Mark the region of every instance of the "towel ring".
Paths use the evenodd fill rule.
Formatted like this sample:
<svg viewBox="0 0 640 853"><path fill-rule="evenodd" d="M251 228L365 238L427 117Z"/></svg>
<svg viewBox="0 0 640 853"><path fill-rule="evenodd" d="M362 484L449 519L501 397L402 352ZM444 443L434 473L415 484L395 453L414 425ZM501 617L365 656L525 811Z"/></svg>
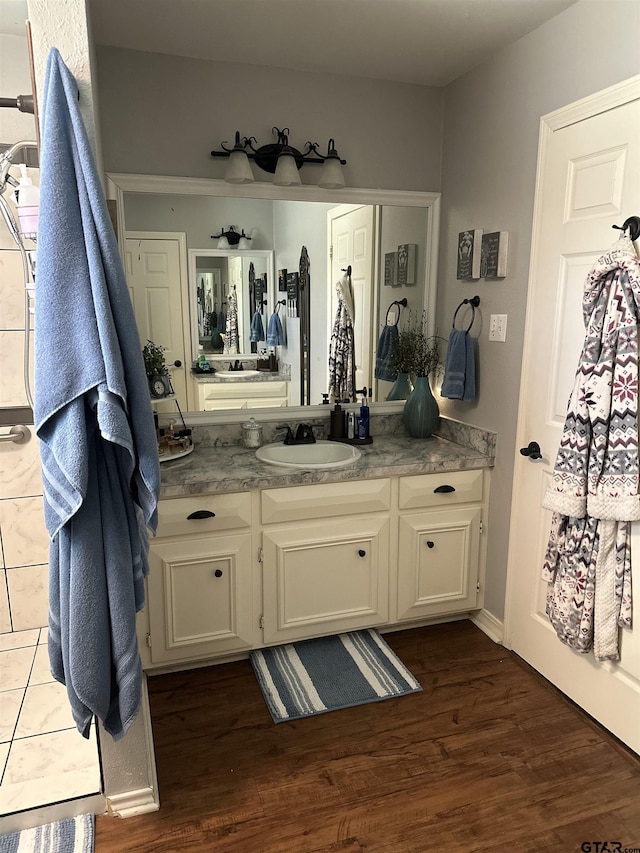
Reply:
<svg viewBox="0 0 640 853"><path fill-rule="evenodd" d="M457 307L453 317L452 326L455 330L455 324L457 315L460 309L465 305L470 305L472 309L472 316L468 328L464 331L469 332L472 327L475 320L475 309L479 306L480 302L480 298L476 295L470 299L464 299Z"/></svg>
<svg viewBox="0 0 640 853"><path fill-rule="evenodd" d="M397 326L399 322L401 312L400 307L407 307L407 299L403 297L403 299L392 302L389 306L387 310L385 321L385 325L389 325L388 321L389 317L389 313L394 306L398 306L398 309L396 321L394 325Z"/></svg>

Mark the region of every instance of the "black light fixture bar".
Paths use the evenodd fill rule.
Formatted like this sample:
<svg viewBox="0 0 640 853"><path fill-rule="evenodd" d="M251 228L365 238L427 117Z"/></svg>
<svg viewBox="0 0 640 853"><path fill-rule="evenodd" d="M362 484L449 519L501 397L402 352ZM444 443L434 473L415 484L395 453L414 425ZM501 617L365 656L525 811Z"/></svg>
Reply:
<svg viewBox="0 0 640 853"><path fill-rule="evenodd" d="M323 165L327 159L333 158L339 160L341 165L346 165L347 161L338 156L333 138L329 139L326 156L318 151L319 143L307 141L303 152L290 145L288 140L289 128L280 129L274 126L273 131L277 136L277 142L257 147L253 147L257 140L253 137L241 137L239 131L235 135L235 142L233 148L227 148L228 142L221 142L221 149L211 151L211 157L229 157L233 151L243 151L250 160L254 160L261 169L272 174L276 171L278 157L284 153L292 155L299 170L306 163Z"/></svg>

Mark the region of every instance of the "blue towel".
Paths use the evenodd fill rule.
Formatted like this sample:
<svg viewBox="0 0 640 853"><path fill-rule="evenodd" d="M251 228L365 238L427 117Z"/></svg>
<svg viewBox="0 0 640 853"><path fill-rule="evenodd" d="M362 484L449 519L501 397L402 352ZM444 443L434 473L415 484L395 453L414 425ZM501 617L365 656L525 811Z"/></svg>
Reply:
<svg viewBox="0 0 640 853"><path fill-rule="evenodd" d="M40 211L35 347L35 426L40 441L46 525L50 536L49 649L53 677L65 684L78 730L87 738L94 714L103 722L106 730L116 739L124 735L139 709L142 676L135 629L135 612L144 606L143 576L148 570L147 526L156 531L160 475L154 423L138 332L113 229L77 101L77 83L54 48L47 61L42 116Z"/></svg>
<svg viewBox="0 0 640 853"><path fill-rule="evenodd" d="M445 363L445 372L440 393L442 397L470 402L475 399L475 368L473 342L467 331L453 329L450 334Z"/></svg>
<svg viewBox="0 0 640 853"><path fill-rule="evenodd" d="M397 377L398 372L393 365L394 350L399 337L397 325L385 325L380 335L376 352L376 359L374 375L378 379L386 381L395 381Z"/></svg>
<svg viewBox="0 0 640 853"><path fill-rule="evenodd" d="M274 312L271 316L268 325L266 342L268 346L280 346L285 345L285 340L283 328L278 313Z"/></svg>
<svg viewBox="0 0 640 853"><path fill-rule="evenodd" d="M257 342L265 340L265 336L262 318L260 311L256 310L251 321L250 332L249 338L251 342Z"/></svg>

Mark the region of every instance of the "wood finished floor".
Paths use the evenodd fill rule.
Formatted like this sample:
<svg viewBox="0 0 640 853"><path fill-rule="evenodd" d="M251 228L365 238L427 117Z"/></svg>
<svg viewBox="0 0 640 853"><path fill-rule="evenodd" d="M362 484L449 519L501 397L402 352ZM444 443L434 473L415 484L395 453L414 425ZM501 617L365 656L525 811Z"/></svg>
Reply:
<svg viewBox="0 0 640 853"><path fill-rule="evenodd" d="M579 853L583 842L609 841L640 850L640 762L514 655L492 641L468 621L384 635L387 641L419 680L424 692L287 723L273 724L248 660L149 679L161 804L160 812L127 819L97 817L95 853L175 853L324 853L370 851L377 853L413 853L490 851Z"/></svg>

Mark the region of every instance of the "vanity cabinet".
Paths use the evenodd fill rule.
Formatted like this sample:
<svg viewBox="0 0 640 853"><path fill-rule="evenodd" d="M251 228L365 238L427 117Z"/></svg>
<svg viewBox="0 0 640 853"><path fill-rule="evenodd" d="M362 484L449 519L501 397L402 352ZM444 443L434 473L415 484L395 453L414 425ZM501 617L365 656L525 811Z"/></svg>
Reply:
<svg viewBox="0 0 640 853"><path fill-rule="evenodd" d="M289 381L277 379L266 381L253 381L246 379L241 381L217 382L197 382L198 396L198 410L203 411L215 411L251 408L276 407L283 407L288 405Z"/></svg>
<svg viewBox="0 0 640 853"><path fill-rule="evenodd" d="M472 610L478 606L481 563L481 538L484 491L483 470L400 478L398 496L398 539L397 618L398 622Z"/></svg>
<svg viewBox="0 0 640 853"><path fill-rule="evenodd" d="M151 648L142 649L145 669L186 665L243 654L254 648L369 627L423 624L434 618L456 615L481 607L486 545L482 534L483 518L488 502L489 471L473 470L448 473L379 478L293 486L160 501L158 537L151 541L147 628Z"/></svg>
<svg viewBox="0 0 640 853"><path fill-rule="evenodd" d="M256 644L256 626L253 614L253 555L251 524L251 495L247 493L160 501L158 536L150 545L150 572L147 580L150 648L150 663L155 666L248 650Z"/></svg>
<svg viewBox="0 0 640 853"><path fill-rule="evenodd" d="M305 486L262 491L261 499L263 530L262 549L263 571L263 640L266 645L385 624L389 618L390 480L383 479Z"/></svg>

